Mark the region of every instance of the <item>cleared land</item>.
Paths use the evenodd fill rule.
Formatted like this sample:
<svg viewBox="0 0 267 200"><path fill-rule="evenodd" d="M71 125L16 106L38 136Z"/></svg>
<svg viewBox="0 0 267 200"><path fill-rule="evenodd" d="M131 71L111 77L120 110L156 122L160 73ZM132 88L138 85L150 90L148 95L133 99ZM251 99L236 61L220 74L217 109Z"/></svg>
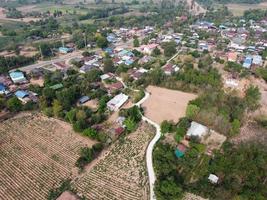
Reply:
<svg viewBox="0 0 267 200"><path fill-rule="evenodd" d="M91 146L95 143L73 132L71 126L62 121L46 117L40 114L22 113L15 117L1 123L0 126L0 199L3 197L10 200L14 199L27 200L31 199L38 200L47 199L47 195L50 189L57 187L62 180L76 175L77 171L75 167L75 163L79 156L80 148L84 146Z"/></svg>
<svg viewBox="0 0 267 200"><path fill-rule="evenodd" d="M187 93L179 91L162 88L153 86L149 86L146 90L152 95L145 102L142 106L143 107L145 112L145 116L157 123L160 123L165 120L171 120L177 123L180 118L185 116L186 109L188 102L196 98L197 97L195 94Z"/></svg>
<svg viewBox="0 0 267 200"><path fill-rule="evenodd" d="M142 123L137 130L124 138L121 138L112 145L109 149L92 169L84 174L73 182L74 188L76 188L78 193L83 194L86 198L90 199L113 200L143 200L148 199L148 192L149 188L145 162L145 151L148 144L155 132L153 128L146 123Z"/></svg>
<svg viewBox="0 0 267 200"><path fill-rule="evenodd" d="M263 2L259 4L228 4L226 5L231 12L232 12L234 16L242 16L246 10L253 9L267 9L267 2Z"/></svg>

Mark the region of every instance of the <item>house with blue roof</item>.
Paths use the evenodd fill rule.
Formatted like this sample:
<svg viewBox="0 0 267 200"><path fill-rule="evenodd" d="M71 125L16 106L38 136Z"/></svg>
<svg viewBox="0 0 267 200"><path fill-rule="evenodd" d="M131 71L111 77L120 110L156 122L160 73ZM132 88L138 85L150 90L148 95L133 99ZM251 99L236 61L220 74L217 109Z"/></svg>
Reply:
<svg viewBox="0 0 267 200"><path fill-rule="evenodd" d="M0 94L5 94L6 92L6 86L4 84L0 83Z"/></svg>
<svg viewBox="0 0 267 200"><path fill-rule="evenodd" d="M243 67L249 69L250 68L252 64L252 59L253 61L252 57L248 56L247 58L246 56L244 63L243 62Z"/></svg>
<svg viewBox="0 0 267 200"><path fill-rule="evenodd" d="M29 93L27 91L21 90L19 90L15 92L15 96L21 101L23 102L21 103L26 103L30 101L31 99L29 97Z"/></svg>
<svg viewBox="0 0 267 200"><path fill-rule="evenodd" d="M27 91L21 90L19 90L15 92L15 96L20 99L22 99L30 95L29 94Z"/></svg>
<svg viewBox="0 0 267 200"><path fill-rule="evenodd" d="M120 51L118 54L119 58L120 57L126 56L129 52L130 51L123 49L125 50Z"/></svg>
<svg viewBox="0 0 267 200"><path fill-rule="evenodd" d="M111 43L116 42L116 36L112 33L110 34L106 37L107 41Z"/></svg>
<svg viewBox="0 0 267 200"><path fill-rule="evenodd" d="M74 50L72 48L62 47L60 47L59 50L60 53L65 54L72 52Z"/></svg>
<svg viewBox="0 0 267 200"><path fill-rule="evenodd" d="M79 104L83 104L90 100L90 97L88 96L82 96L79 100Z"/></svg>
<svg viewBox="0 0 267 200"><path fill-rule="evenodd" d="M27 80L23 73L19 71L12 71L14 72L10 72L9 75L11 79L14 83L21 83L27 81Z"/></svg>

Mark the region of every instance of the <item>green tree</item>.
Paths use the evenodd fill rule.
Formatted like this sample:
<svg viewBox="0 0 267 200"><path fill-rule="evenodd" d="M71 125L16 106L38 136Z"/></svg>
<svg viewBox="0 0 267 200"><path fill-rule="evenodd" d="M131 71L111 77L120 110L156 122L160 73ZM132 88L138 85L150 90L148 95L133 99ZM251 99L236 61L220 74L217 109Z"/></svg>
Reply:
<svg viewBox="0 0 267 200"><path fill-rule="evenodd" d="M189 104L187 107L186 112L186 116L191 119L194 119L198 113L199 113L200 109L199 107L193 104Z"/></svg>
<svg viewBox="0 0 267 200"><path fill-rule="evenodd" d="M152 54L153 56L157 56L161 54L161 52L159 48L157 47L153 50Z"/></svg>
<svg viewBox="0 0 267 200"><path fill-rule="evenodd" d="M253 111L257 109L259 107L259 103L261 96L261 94L258 87L256 86L250 85L248 89L245 92L245 102L249 110Z"/></svg>
<svg viewBox="0 0 267 200"><path fill-rule="evenodd" d="M63 116L62 115L63 108L61 104L58 100L55 99L52 104L52 107L54 116L59 117Z"/></svg>
<svg viewBox="0 0 267 200"><path fill-rule="evenodd" d="M96 40L96 43L99 48L104 48L108 46L108 42L106 38L102 36L98 36Z"/></svg>
<svg viewBox="0 0 267 200"><path fill-rule="evenodd" d="M134 131L135 130L137 125L133 118L129 117L124 121L124 125L125 125L127 130L130 132Z"/></svg>
<svg viewBox="0 0 267 200"><path fill-rule="evenodd" d="M133 41L133 46L135 47L139 47L140 45L138 38L135 38Z"/></svg>
<svg viewBox="0 0 267 200"><path fill-rule="evenodd" d="M164 54L166 57L170 57L172 56L177 52L176 47L176 43L174 42L169 42L165 43L162 45L164 50Z"/></svg>
<svg viewBox="0 0 267 200"><path fill-rule="evenodd" d="M167 121L168 120L164 120L161 124L160 129L161 127L161 131L164 135L164 133L172 132L173 126L173 124L172 123Z"/></svg>
<svg viewBox="0 0 267 200"><path fill-rule="evenodd" d="M112 73L116 71L115 70L114 64L111 58L105 58L104 61L104 71L105 73L112 72Z"/></svg>
<svg viewBox="0 0 267 200"><path fill-rule="evenodd" d="M22 105L21 101L16 97L13 97L8 100L7 101L7 107L10 111L15 112L21 111L23 106Z"/></svg>
<svg viewBox="0 0 267 200"><path fill-rule="evenodd" d="M84 130L82 134L85 136L90 137L92 139L96 139L98 135L97 131L91 128L88 128Z"/></svg>
<svg viewBox="0 0 267 200"><path fill-rule="evenodd" d="M237 134L241 131L240 130L241 125L239 120L238 119L234 119L234 120L231 124L231 128L230 135L232 136Z"/></svg>
<svg viewBox="0 0 267 200"><path fill-rule="evenodd" d="M86 117L86 112L83 110L78 110L76 113L76 119L79 120L85 120L87 116Z"/></svg>
<svg viewBox="0 0 267 200"><path fill-rule="evenodd" d="M66 117L69 122L73 124L74 122L75 124L76 118L76 109L72 109L66 113Z"/></svg>
<svg viewBox="0 0 267 200"><path fill-rule="evenodd" d="M181 188L177 185L173 179L167 179L157 184L156 185L156 191L157 199L162 200L170 199L171 200L178 200L182 198L183 194L183 192Z"/></svg>

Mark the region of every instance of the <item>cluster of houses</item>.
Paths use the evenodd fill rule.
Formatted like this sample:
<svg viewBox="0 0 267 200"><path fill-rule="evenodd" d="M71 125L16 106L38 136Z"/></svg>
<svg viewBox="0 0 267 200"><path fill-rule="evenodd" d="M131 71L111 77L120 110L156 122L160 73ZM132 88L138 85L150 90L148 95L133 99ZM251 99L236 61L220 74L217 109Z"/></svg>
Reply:
<svg viewBox="0 0 267 200"><path fill-rule="evenodd" d="M33 92L28 90L29 82L26 77L24 73L19 71L13 71L8 74L10 75L1 75L0 78L0 94L3 95L8 98L9 96L10 98L13 94L15 96L24 104L31 101L33 102L37 102L38 100L38 96L37 94Z"/></svg>

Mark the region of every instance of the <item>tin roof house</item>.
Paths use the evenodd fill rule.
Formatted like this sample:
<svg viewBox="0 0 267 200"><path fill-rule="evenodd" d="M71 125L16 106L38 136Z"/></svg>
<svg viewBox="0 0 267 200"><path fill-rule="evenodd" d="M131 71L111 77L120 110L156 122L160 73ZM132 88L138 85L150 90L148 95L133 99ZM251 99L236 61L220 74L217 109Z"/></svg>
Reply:
<svg viewBox="0 0 267 200"><path fill-rule="evenodd" d="M13 71L15 72L10 72L9 75L11 79L14 83L21 83L27 81L23 73L18 71Z"/></svg>

